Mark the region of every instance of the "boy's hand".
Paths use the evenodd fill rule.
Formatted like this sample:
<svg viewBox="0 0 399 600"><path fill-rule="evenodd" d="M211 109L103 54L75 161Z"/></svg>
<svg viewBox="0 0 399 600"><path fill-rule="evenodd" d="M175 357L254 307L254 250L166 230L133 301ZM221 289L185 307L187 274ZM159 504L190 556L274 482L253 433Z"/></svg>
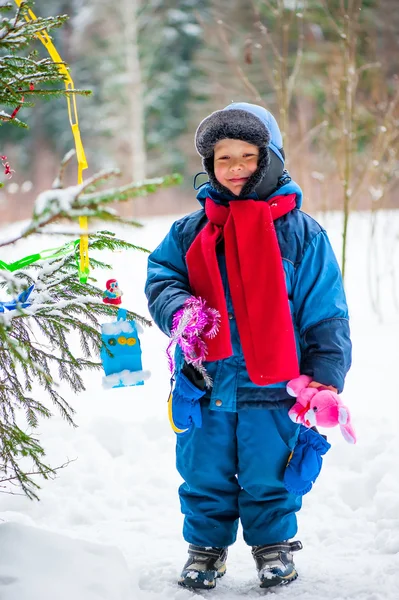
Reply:
<svg viewBox="0 0 399 600"><path fill-rule="evenodd" d="M176 344L181 348L184 358L187 363L200 367L207 357L207 339L213 337L218 333L220 322L220 315L218 311L208 306L205 300L191 296L184 302L183 307L173 315L173 319L170 342L167 349L170 371L174 373L174 359L172 355L172 350Z"/></svg>
<svg viewBox="0 0 399 600"><path fill-rule="evenodd" d="M322 387L328 390L330 390L336 393L338 393L338 389L333 386L327 386L321 383L315 381L311 381L308 386L310 388L317 388Z"/></svg>

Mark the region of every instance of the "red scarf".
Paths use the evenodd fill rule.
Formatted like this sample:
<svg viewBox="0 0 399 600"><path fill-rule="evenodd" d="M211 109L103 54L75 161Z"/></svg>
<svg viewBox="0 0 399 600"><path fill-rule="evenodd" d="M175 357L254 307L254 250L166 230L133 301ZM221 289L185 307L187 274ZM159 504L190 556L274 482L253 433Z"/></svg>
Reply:
<svg viewBox="0 0 399 600"><path fill-rule="evenodd" d="M249 200L233 201L227 206L217 204L210 198L206 198L205 211L209 221L193 241L186 255L190 286L194 295L205 299L211 307L216 308L221 316L220 330L215 338L207 340L208 350L207 361L223 360L233 354L230 334L229 321L223 285L217 259L216 249L218 242L224 239L228 281L247 370L252 382L261 386L282 382L299 376L294 329L290 312L281 254L273 221L294 209L296 194L273 197L269 202Z"/></svg>

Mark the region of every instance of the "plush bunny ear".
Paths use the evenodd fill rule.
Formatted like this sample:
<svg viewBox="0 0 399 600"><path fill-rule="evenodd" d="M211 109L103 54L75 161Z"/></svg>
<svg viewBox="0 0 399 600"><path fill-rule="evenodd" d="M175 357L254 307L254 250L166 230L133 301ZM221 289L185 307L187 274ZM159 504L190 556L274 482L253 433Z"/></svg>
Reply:
<svg viewBox="0 0 399 600"><path fill-rule="evenodd" d="M346 425L349 421L349 413L348 409L344 406L340 406L339 409L338 421L340 425Z"/></svg>
<svg viewBox="0 0 399 600"><path fill-rule="evenodd" d="M338 422L339 420L340 428L341 432L344 438L348 443L355 444L356 442L356 435L350 421L350 414L348 408L345 406L340 406L339 409Z"/></svg>
<svg viewBox="0 0 399 600"><path fill-rule="evenodd" d="M351 424L349 423L345 425L340 425L340 429L342 434L344 438L348 443L355 444L356 442L356 435L354 430Z"/></svg>

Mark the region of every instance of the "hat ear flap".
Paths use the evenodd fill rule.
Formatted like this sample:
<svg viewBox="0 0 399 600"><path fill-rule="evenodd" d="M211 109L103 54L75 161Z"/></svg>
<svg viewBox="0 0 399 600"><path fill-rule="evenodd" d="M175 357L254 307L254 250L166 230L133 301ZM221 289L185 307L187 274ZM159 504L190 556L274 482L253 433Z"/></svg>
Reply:
<svg viewBox="0 0 399 600"><path fill-rule="evenodd" d="M217 191L222 194L226 194L230 196L232 195L232 192L230 191L217 180L214 170L214 153L209 157L205 158L204 157L202 161L204 169L209 177L209 181L213 189Z"/></svg>

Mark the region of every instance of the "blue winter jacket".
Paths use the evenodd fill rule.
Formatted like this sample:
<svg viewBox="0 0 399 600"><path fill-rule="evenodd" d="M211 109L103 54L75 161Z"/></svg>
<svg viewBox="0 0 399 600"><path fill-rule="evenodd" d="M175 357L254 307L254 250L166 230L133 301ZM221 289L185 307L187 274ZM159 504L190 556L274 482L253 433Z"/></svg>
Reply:
<svg viewBox="0 0 399 600"><path fill-rule="evenodd" d="M292 180L270 196L297 193L297 208L274 222L282 257L290 306L296 337L301 373L310 375L313 379L326 385L332 385L342 392L345 377L351 363L351 347L347 305L340 270L325 230L312 218L300 210L302 195L300 188ZM170 335L173 315L191 294L185 257L190 245L208 221L203 208L175 222L165 238L148 258L148 276L145 289L151 315L158 326L166 335ZM243 406L264 406L268 408L280 408L285 405L289 406L293 403L286 391L286 381L268 386L258 386L251 382L247 373L229 289L224 255L222 248L217 254L226 298L233 349L233 356L223 360L203 363L213 380L213 388L206 394L211 408L218 410L234 411ZM224 197L207 184L201 187L197 197L202 205L208 195L218 202L224 202ZM256 247L252 257L256 260Z"/></svg>

